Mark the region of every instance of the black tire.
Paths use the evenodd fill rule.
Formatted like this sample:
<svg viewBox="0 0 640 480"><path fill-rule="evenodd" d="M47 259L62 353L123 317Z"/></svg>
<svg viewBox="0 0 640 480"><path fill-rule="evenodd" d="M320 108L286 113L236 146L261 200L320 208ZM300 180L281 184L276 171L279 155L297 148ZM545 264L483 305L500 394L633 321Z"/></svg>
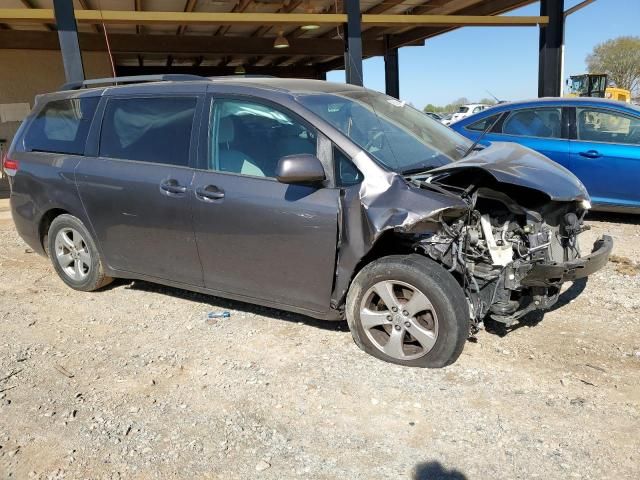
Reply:
<svg viewBox="0 0 640 480"><path fill-rule="evenodd" d="M93 291L101 288L112 282L113 279L105 274L101 258L91 235L82 222L74 216L68 214L64 214L55 218L50 225L47 237L47 249L54 268L59 276L67 285L76 290L83 291ZM83 259L87 263L81 263L82 274L75 278L67 272L69 269L74 270L76 260L65 270L58 256L60 249L56 247L56 238L60 232L67 233L71 231L79 232L81 240ZM67 253L60 252L66 256L74 255L79 259L79 254L77 250L73 252L67 250Z"/></svg>
<svg viewBox="0 0 640 480"><path fill-rule="evenodd" d="M357 274L350 287L346 302L346 317L355 343L364 351L377 358L392 363L415 367L440 368L454 363L461 353L469 334L470 323L468 303L462 289L453 276L437 263L423 256L416 254L383 257L367 265ZM428 310L432 322L436 324L435 330L435 343L419 357L405 360L388 355L379 348L365 332L360 316L363 301L368 302L371 294L371 289L383 282L395 282L397 281L414 287L426 296L432 306ZM400 329L389 320L389 325L376 326L373 331L378 335L390 334L392 328ZM402 338L412 343L413 338L402 333ZM404 317L393 316L394 321L398 320L402 322ZM412 344L422 347L415 340ZM400 347L403 354L406 347ZM388 320L393 315L385 315ZM408 328L402 332L412 332Z"/></svg>

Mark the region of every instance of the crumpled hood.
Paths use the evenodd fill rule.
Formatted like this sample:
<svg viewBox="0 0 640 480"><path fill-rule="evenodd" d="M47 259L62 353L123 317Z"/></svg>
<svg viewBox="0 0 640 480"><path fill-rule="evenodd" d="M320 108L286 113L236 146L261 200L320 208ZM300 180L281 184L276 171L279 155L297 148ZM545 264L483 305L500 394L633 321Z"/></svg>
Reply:
<svg viewBox="0 0 640 480"><path fill-rule="evenodd" d="M530 188L546 193L553 201L575 201L585 199L589 200L589 196L585 187L575 175L565 168L538 152L514 143L498 142L493 142L490 147L484 149L463 159L429 171L429 175L435 175L441 178L439 174L446 173L455 173L465 169L480 169L488 173L500 182Z"/></svg>

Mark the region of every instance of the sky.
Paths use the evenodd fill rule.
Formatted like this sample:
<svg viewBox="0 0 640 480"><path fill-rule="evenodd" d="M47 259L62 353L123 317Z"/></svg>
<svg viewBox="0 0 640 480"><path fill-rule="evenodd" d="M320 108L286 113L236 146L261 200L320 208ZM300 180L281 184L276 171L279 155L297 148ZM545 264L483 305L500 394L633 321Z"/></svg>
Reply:
<svg viewBox="0 0 640 480"><path fill-rule="evenodd" d="M426 104L445 105L461 97L467 97L471 102L489 97L488 90L501 100L516 100L537 97L539 32L537 27L465 27L427 40L423 47L404 47L399 50L400 98L422 109ZM640 0L596 0L595 2L568 17L565 28L565 77L587 72L585 58L598 43L623 35L640 35ZM364 83L366 87L384 92L384 60L380 57L364 60ZM539 15L539 2L513 11L510 15ZM328 72L327 80L344 82L344 71ZM565 0L565 10L573 6L580 0Z"/></svg>

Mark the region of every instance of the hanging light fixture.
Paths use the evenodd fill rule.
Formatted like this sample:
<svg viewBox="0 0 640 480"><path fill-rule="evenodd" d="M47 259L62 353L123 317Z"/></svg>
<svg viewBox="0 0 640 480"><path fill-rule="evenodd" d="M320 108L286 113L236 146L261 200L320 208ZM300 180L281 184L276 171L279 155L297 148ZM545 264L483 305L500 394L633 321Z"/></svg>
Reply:
<svg viewBox="0 0 640 480"><path fill-rule="evenodd" d="M305 5L305 13L310 14L311 14L315 13L315 9L312 5L311 0L306 0ZM313 24L309 24L300 26L301 31L302 30L309 31L319 29L321 25Z"/></svg>
<svg viewBox="0 0 640 480"><path fill-rule="evenodd" d="M273 46L274 48L279 49L288 48L290 45L288 40L284 36L284 31L280 30L277 37L275 38Z"/></svg>

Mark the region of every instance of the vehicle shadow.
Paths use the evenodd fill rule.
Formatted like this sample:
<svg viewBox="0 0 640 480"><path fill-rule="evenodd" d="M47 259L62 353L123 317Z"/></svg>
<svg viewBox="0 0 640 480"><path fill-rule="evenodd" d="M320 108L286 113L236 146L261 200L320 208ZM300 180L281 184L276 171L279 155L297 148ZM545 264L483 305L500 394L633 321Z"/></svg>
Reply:
<svg viewBox="0 0 640 480"><path fill-rule="evenodd" d="M268 307L228 299L153 283L140 280L116 279L100 291L107 291L118 288L124 288L171 296L183 300L200 303L207 303L208 307L204 309L202 315L204 319L209 312L222 312L226 310L234 310L249 314L259 315L278 320L297 323L301 322L307 325L324 330L335 331L348 331L347 321L326 321L295 313Z"/></svg>
<svg viewBox="0 0 640 480"><path fill-rule="evenodd" d="M450 470L446 469L443 465L438 462L427 462L423 463L420 463L415 466L412 475L412 480L465 480L467 479L466 475L459 471L454 469Z"/></svg>
<svg viewBox="0 0 640 480"><path fill-rule="evenodd" d="M559 297L557 302L550 308L546 310L539 310L531 312L520 319L519 322L511 326L507 326L502 323L493 320L488 317L485 321L485 329L489 332L502 337L515 330L525 327L534 327L542 321L547 313L557 310L565 306L580 295L585 289L589 278L585 277L577 280L565 291Z"/></svg>
<svg viewBox="0 0 640 480"><path fill-rule="evenodd" d="M625 224L632 225L640 225L640 214L622 213L600 212L589 212L584 220L589 221L593 221L615 223Z"/></svg>

